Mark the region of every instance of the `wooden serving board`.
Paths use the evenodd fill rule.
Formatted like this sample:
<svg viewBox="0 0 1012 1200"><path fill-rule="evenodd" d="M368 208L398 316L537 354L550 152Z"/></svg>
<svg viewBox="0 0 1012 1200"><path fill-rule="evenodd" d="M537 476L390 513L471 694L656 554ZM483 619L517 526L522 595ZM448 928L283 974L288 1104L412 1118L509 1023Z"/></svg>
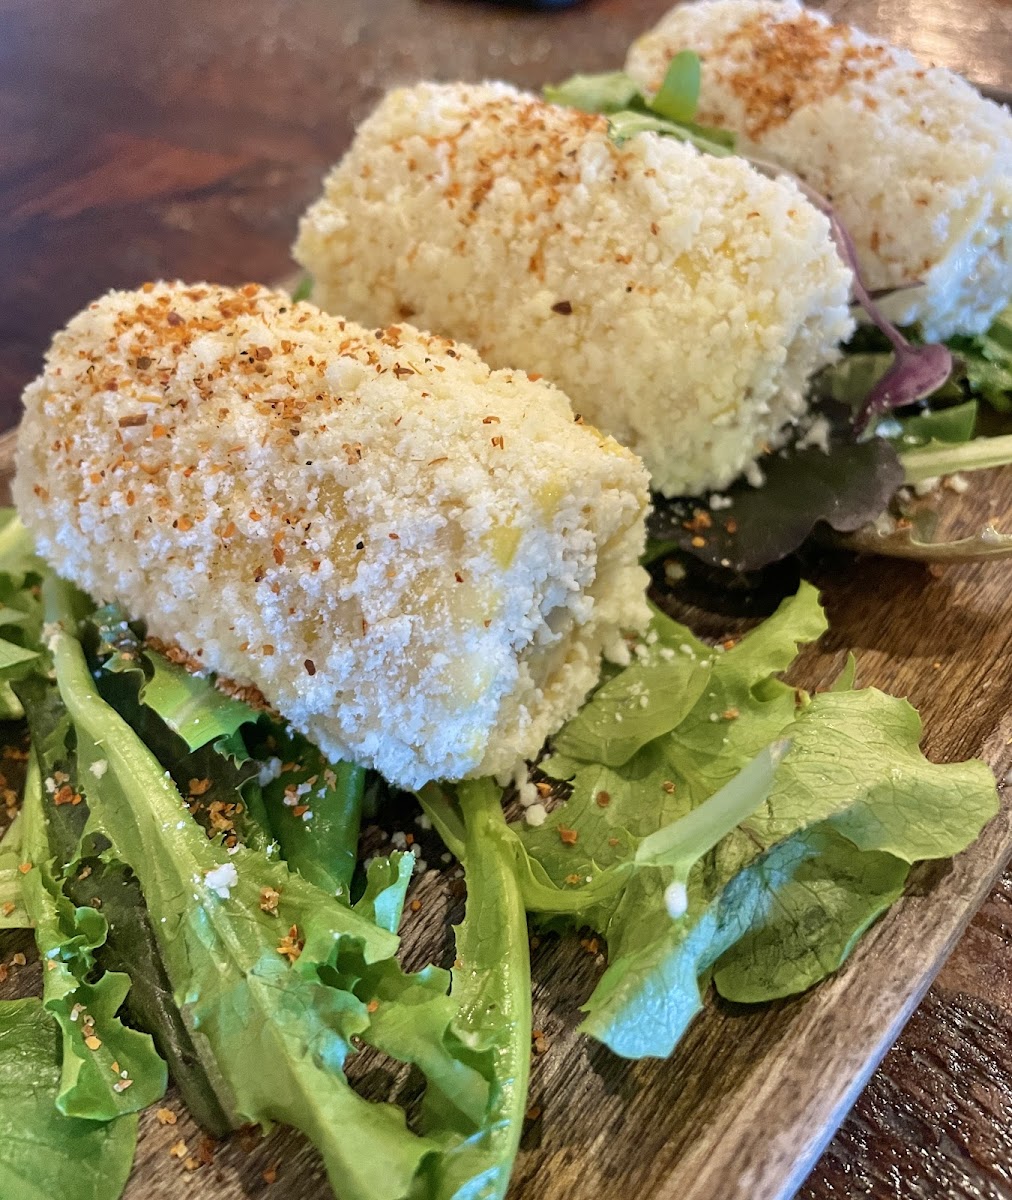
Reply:
<svg viewBox="0 0 1012 1200"><path fill-rule="evenodd" d="M585 1200L605 1194L654 1200L784 1200L794 1194L880 1059L904 1025L1012 852L1012 806L1003 798L1001 811L974 846L955 860L915 869L906 896L866 936L843 971L803 997L753 1008L711 1001L670 1060L627 1063L575 1032L581 1004L603 968L603 958L588 938L536 938L533 957L535 1029L543 1032L550 1048L533 1059L529 1114L511 1195L546 1200ZM1004 687L1010 636L1007 615L1009 567L1002 563L930 569L913 564L838 556L827 560L814 575L828 605L832 631L805 653L791 679L810 689L825 683L838 670L847 649L856 650L859 682L910 697L925 718L925 751L940 762L980 753L1002 779L1012 760L1012 722ZM330 1195L319 1160L304 1138L287 1129L262 1139L239 1136L211 1147L171 1094L176 1124L163 1124L151 1109L143 1117L136 1165L125 1195L131 1200L230 1200L262 1193L276 1181L292 1200L323 1200ZM453 958L447 923L461 904L462 886L451 868L429 871L412 892L423 907L407 914L401 930L409 966ZM949 525L1012 521L1012 470L977 476ZM744 627L735 619L676 602L672 609L704 637L726 636ZM387 1097L401 1082L377 1056L362 1056L354 1071L366 1094ZM40 989L40 971L29 962L0 987L0 995L24 995ZM0 501L7 502L13 441L0 437ZM11 934L0 940L0 962L19 949L32 953L29 934ZM422 852L438 864L435 843ZM186 1151L169 1152L182 1139Z"/></svg>

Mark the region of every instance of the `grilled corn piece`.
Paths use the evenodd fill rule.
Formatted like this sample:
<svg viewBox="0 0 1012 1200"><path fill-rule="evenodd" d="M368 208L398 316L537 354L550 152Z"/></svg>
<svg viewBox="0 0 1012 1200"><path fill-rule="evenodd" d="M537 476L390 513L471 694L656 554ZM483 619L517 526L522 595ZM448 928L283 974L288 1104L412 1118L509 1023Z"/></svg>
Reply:
<svg viewBox="0 0 1012 1200"><path fill-rule="evenodd" d="M40 551L57 570L102 601L115 600L147 622L149 633L239 684L252 685L326 752L372 766L400 785L509 770L573 713L598 678L602 650L624 647L620 634L648 621L641 566L648 476L632 453L576 420L563 392L518 372L493 372L468 347L397 324L372 332L272 290L160 283L104 296L55 336L42 375L27 388L17 453L16 504Z"/></svg>
<svg viewBox="0 0 1012 1200"><path fill-rule="evenodd" d="M851 329L847 306L850 277L831 244L828 222L790 183L765 178L740 160L710 158L673 139L643 133L619 146L609 139L605 118L549 104L506 85L421 85L390 93L367 121L302 221L294 255L314 275L317 303L373 324L410 315L429 328L471 342L492 365L522 367L551 378L567 391L577 411L641 455L658 490L671 495L725 486L756 458L784 425L804 412L806 383Z"/></svg>
<svg viewBox="0 0 1012 1200"><path fill-rule="evenodd" d="M1012 116L950 71L926 66L910 54L790 0L706 0L677 6L630 48L625 69L648 94L659 87L670 59L683 48L697 51L704 60L698 121L735 129L741 136L740 149L780 161L832 200L856 244L862 269L872 289L894 288L920 281L923 287L895 296L890 312L899 323L920 322L928 339L983 331L1012 296Z"/></svg>

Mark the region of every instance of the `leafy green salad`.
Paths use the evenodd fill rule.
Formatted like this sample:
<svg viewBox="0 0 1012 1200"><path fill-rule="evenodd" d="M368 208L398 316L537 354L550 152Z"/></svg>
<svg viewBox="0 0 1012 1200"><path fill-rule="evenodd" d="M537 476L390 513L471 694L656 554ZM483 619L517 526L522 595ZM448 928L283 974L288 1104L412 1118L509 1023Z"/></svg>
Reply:
<svg viewBox="0 0 1012 1200"><path fill-rule="evenodd" d="M462 869L467 901L448 960L411 972L400 966L398 932L418 860L410 849L359 859L360 826L383 782L347 763L330 763L271 712L255 708L153 647L128 614L94 604L43 566L13 511L0 524L0 700L9 745L27 728L30 748L21 808L0 842L0 927L33 930L41 963L41 996L0 1001L0 1197L111 1200L122 1192L135 1153L139 1111L158 1102L171 1078L197 1122L215 1138L246 1125L291 1124L312 1139L341 1200L477 1200L504 1196L523 1127L532 1048L529 924L592 929L607 942L607 967L585 1001L582 1031L625 1059L670 1055L711 991L748 1004L799 993L840 967L865 929L900 895L912 863L957 854L997 810L994 778L981 761L935 765L920 754L920 719L906 702L857 685L852 657L829 689L809 696L779 678L827 626L815 589L807 584L742 639L710 646L659 610L625 667L610 667L581 712L558 733L518 798L488 778L386 800L420 807ZM368 1053L408 1066L417 1085L385 1103L363 1097L347 1070Z"/></svg>

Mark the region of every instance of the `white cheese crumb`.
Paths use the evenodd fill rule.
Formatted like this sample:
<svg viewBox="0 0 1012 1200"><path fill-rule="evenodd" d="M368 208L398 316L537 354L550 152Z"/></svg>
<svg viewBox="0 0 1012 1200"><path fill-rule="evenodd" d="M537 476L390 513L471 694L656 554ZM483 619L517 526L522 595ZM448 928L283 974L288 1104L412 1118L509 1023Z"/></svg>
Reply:
<svg viewBox="0 0 1012 1200"><path fill-rule="evenodd" d="M520 803L524 808L528 808L537 802L539 794L535 785L528 780L518 789L518 796Z"/></svg>
<svg viewBox="0 0 1012 1200"><path fill-rule="evenodd" d="M609 642L603 651L605 659L619 666L627 666L631 660L629 645L624 638L616 637Z"/></svg>
<svg viewBox="0 0 1012 1200"><path fill-rule="evenodd" d="M535 803L526 809L525 814L526 823L534 827L539 827L545 823L548 813L544 805L540 803Z"/></svg>
<svg viewBox="0 0 1012 1200"><path fill-rule="evenodd" d="M797 449L804 449L813 446L828 454L830 449L829 439L831 428L828 420L824 415L819 415L812 422L809 428L799 440L797 444Z"/></svg>
<svg viewBox="0 0 1012 1200"><path fill-rule="evenodd" d="M519 801L526 808L535 803L538 795L535 785L530 782L527 762L519 762L512 775L511 781L515 787Z"/></svg>
<svg viewBox="0 0 1012 1200"><path fill-rule="evenodd" d="M204 884L211 891L217 894L219 898L226 900L230 898L230 889L238 884L238 876L235 866L231 863L226 863L213 868L204 874Z"/></svg>
<svg viewBox="0 0 1012 1200"><path fill-rule="evenodd" d="M107 771L108 767L108 760L102 759L92 763L89 768L92 775L97 779L103 778Z"/></svg>
<svg viewBox="0 0 1012 1200"><path fill-rule="evenodd" d="M673 919L678 919L686 914L688 906L688 901L686 885L679 881L675 881L666 888L664 895L664 902L669 915Z"/></svg>
<svg viewBox="0 0 1012 1200"><path fill-rule="evenodd" d="M258 781L261 787L264 787L281 776L282 761L279 757L273 757L261 764L258 776Z"/></svg>
<svg viewBox="0 0 1012 1200"><path fill-rule="evenodd" d="M744 475L749 485L755 488L762 488L766 482L764 473L756 461L745 466Z"/></svg>

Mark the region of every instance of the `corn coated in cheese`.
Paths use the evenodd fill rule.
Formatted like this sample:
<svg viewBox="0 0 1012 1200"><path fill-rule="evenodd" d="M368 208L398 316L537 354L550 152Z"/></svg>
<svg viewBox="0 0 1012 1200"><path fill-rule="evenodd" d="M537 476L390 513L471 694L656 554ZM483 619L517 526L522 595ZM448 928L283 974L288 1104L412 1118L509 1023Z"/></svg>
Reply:
<svg viewBox="0 0 1012 1200"><path fill-rule="evenodd" d="M53 567L101 601L115 600L148 623L149 633L239 684L252 685L327 753L374 767L395 783L414 788L431 779L500 772L537 751L597 682L602 652L648 621L641 566L648 475L636 457L587 425L578 424L563 392L516 372L490 370L471 349L398 323L372 331L252 284L241 289L161 283L103 296L55 336L42 375L27 388L17 453L16 504L40 551Z"/></svg>

